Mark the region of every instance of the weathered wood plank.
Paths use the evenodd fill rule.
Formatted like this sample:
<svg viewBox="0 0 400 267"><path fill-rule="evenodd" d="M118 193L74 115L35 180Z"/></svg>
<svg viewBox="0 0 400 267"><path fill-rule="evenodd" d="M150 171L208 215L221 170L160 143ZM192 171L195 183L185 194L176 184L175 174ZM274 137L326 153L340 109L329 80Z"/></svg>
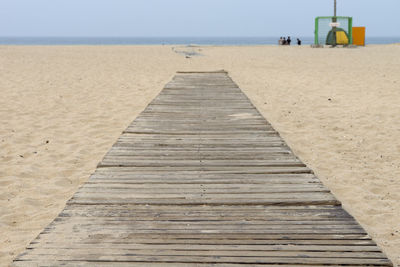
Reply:
<svg viewBox="0 0 400 267"><path fill-rule="evenodd" d="M287 174L294 174L313 173L310 169L306 167L298 167L294 166L278 167L270 166L266 167L260 166L244 167L232 166L228 167L220 166L203 166L199 164L198 166L189 166L187 167L175 166L172 168L167 166L153 167L121 167L105 166L97 169L99 172L106 173L113 173L111 174L120 173L150 173L155 174L163 172L169 172L173 171L178 172L196 172L199 174L207 173L220 174Z"/></svg>
<svg viewBox="0 0 400 267"><path fill-rule="evenodd" d="M181 267L249 267L249 264L238 264L234 263L230 264L222 263L182 263L172 262L174 263L161 262L157 263L153 262L120 262L90 261L92 262L84 261L74 261L73 263L69 263L64 261L48 261L44 262L30 261L24 262L19 262L18 266L29 267L34 265L44 267L52 267L61 265L65 267L77 267L84 266L95 267L99 266L116 267ZM252 267L291 267L295 266L310 267L322 267L328 265L306 265L304 264L300 265L272 264L251 264ZM346 265L346 267L360 267L360 265ZM331 267L343 267L343 265L336 265L332 264ZM372 266L388 266L386 265L369 265Z"/></svg>
<svg viewBox="0 0 400 267"><path fill-rule="evenodd" d="M307 255L302 256L302 253L292 254L291 252L290 256L236 256L218 256L211 252L209 256L196 255L194 252L191 256L185 251L179 253L175 252L168 252L168 255L161 255L155 254L146 255L145 253L136 255L122 254L115 254L109 253L106 249L96 254L87 254L86 252L78 253L78 252L74 255L56 254L22 255L19 260L40 260L47 257L50 260L73 261L85 260L90 261L106 261L115 262L117 257L119 261L130 262L169 262L173 263L177 262L190 263L244 263L250 264L254 263L265 264L297 264L300 262L303 264L324 264L329 263L338 265L339 264L347 265L350 264L358 264L362 266L376 265L387 266L391 264L389 260L384 258L357 258L349 256L345 257L335 254L330 257L327 255L323 255L319 256L319 254ZM163 254L161 251L159 254Z"/></svg>

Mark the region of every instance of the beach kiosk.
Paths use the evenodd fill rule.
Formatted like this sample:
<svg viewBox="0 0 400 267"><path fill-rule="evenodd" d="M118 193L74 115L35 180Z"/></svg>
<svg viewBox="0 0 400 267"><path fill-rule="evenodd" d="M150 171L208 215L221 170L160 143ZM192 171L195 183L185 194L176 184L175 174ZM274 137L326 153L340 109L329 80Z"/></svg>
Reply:
<svg viewBox="0 0 400 267"><path fill-rule="evenodd" d="M353 36L352 17L348 17L332 16L331 17L327 16L328 17L317 17L315 20L315 39L314 41L315 45L330 45L334 46L339 45L348 45L353 43Z"/></svg>

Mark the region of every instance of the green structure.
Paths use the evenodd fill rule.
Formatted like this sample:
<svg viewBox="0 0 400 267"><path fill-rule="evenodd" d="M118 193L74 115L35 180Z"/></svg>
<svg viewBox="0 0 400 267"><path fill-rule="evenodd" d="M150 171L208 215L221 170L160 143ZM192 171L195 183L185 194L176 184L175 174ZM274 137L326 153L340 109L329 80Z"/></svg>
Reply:
<svg viewBox="0 0 400 267"><path fill-rule="evenodd" d="M345 17L334 16L330 17L317 17L315 20L315 45L345 45L352 44L352 17Z"/></svg>

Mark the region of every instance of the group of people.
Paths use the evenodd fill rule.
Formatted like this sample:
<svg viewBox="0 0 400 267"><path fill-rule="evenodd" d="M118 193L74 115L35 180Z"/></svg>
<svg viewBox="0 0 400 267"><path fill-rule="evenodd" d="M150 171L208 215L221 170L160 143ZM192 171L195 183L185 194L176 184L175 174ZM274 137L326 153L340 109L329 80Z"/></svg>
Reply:
<svg viewBox="0 0 400 267"><path fill-rule="evenodd" d="M280 37L279 42L278 40L279 45L291 45L291 43L292 41L290 36L288 36L287 39L284 37ZM298 37L297 39L297 44L300 45L301 45L301 41Z"/></svg>

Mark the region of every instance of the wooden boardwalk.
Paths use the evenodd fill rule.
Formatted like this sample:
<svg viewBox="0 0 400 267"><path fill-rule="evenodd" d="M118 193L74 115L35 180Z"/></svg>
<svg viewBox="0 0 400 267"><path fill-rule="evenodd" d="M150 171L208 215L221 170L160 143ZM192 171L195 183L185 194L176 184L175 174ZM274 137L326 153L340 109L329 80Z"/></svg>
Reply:
<svg viewBox="0 0 400 267"><path fill-rule="evenodd" d="M309 169L295 156L279 135L261 115L225 72L209 73L178 73L175 77L124 132L106 155L86 184L79 189L60 214L29 246L14 262L14 266L185 266L224 266L228 267L249 266L393 266L390 262L357 222L341 207L340 203Z"/></svg>

